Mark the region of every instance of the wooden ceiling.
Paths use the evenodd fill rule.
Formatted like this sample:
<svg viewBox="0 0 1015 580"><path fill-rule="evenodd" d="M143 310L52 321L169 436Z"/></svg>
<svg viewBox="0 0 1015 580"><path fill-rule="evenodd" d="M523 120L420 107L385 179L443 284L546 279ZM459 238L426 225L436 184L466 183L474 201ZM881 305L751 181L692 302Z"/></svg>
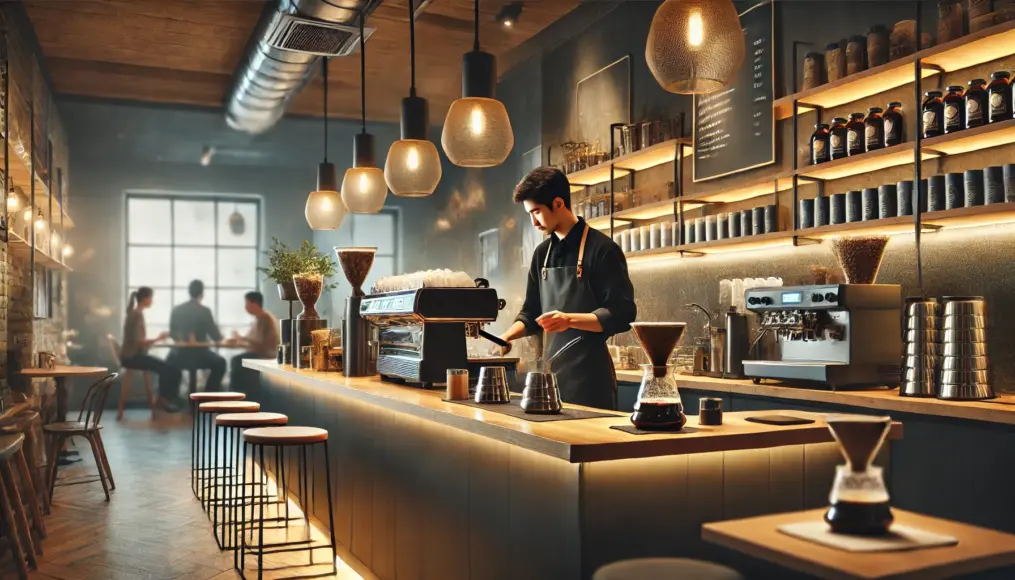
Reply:
<svg viewBox="0 0 1015 580"><path fill-rule="evenodd" d="M221 107L226 99L233 75L250 35L264 8L264 0L25 0L26 9L33 24L58 93L104 98ZM472 48L473 8L472 0L432 0L416 21L417 91L430 102L432 123L438 121L461 90L461 55ZM397 120L400 101L408 92L409 79L408 0L386 0L366 21L377 30L367 42L367 119ZM500 55L517 46L577 6L581 0L523 0L524 10L517 24L509 29L496 22L496 13L512 0L485 0L480 4L482 49ZM360 58L358 54L331 60L329 114L339 117L359 117ZM293 100L288 113L321 115L323 84L319 76Z"/></svg>

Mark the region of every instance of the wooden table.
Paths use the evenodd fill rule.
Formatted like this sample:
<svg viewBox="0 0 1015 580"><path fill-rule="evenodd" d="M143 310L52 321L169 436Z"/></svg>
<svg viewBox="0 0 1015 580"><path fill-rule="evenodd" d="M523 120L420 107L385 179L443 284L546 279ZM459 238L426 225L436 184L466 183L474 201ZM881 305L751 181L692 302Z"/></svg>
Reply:
<svg viewBox="0 0 1015 580"><path fill-rule="evenodd" d="M1007 566L1015 566L1015 535L892 508L896 523L958 538L958 545L908 551L861 553L843 551L786 535L776 530L779 525L822 519L825 509L819 509L785 513L704 524L701 532L704 540L804 573L830 579L873 579L880 578L929 580L979 572Z"/></svg>
<svg viewBox="0 0 1015 580"><path fill-rule="evenodd" d="M62 365L56 365L53 369L32 368L22 369L20 374L31 379L38 378L54 378L55 382L57 402L56 416L59 421L66 421L68 403L67 378L96 378L108 374L108 367L97 367Z"/></svg>

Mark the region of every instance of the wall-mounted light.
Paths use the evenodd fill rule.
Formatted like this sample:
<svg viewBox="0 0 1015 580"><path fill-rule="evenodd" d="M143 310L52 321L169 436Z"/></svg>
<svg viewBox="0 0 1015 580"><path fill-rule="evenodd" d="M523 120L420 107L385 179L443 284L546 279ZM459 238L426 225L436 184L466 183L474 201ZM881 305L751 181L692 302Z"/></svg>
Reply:
<svg viewBox="0 0 1015 580"><path fill-rule="evenodd" d="M374 214L379 212L383 207L387 192L384 172L376 167L374 153L374 137L366 131L366 73L364 28L365 14L361 11L359 20L361 64L361 115L362 131L354 137L354 166L345 172L341 190L341 198L348 210L355 214Z"/></svg>
<svg viewBox="0 0 1015 580"><path fill-rule="evenodd" d="M8 193L7 208L9 212L16 211L20 205L20 203L17 195L13 190Z"/></svg>
<svg viewBox="0 0 1015 580"><path fill-rule="evenodd" d="M70 257L74 254L74 251L73 247L69 244L65 244L67 245L64 245L62 250L62 254L65 258L69 258Z"/></svg>
<svg viewBox="0 0 1015 580"><path fill-rule="evenodd" d="M23 220L26 222L30 222L32 220L33 214L32 208L29 207L24 210L23 216Z"/></svg>
<svg viewBox="0 0 1015 580"><path fill-rule="evenodd" d="M40 232L44 230L46 226L46 221L40 209L35 222L35 229Z"/></svg>

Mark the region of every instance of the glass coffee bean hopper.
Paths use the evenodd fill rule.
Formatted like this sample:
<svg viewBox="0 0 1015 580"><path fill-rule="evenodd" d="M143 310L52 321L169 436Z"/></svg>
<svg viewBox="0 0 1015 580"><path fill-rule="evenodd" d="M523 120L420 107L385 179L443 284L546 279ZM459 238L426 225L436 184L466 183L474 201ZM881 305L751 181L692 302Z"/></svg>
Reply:
<svg viewBox="0 0 1015 580"><path fill-rule="evenodd" d="M830 495L830 507L824 517L834 533L861 535L878 535L886 533L893 520L889 502L889 495L884 481L882 468L871 464L883 444L891 427L891 417L876 417L857 415L829 415L826 421L848 464L836 467L836 475Z"/></svg>
<svg viewBox="0 0 1015 580"><path fill-rule="evenodd" d="M631 420L635 427L646 430L673 431L680 430L686 422L682 404L675 379L676 365L668 364L670 356L680 339L686 327L686 322L639 322L631 325L636 338L651 362L642 366L643 376Z"/></svg>

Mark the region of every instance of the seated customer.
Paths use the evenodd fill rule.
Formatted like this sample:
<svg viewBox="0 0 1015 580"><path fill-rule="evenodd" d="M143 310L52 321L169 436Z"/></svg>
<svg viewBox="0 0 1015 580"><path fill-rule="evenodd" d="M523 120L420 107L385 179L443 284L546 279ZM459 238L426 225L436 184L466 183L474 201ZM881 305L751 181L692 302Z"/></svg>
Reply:
<svg viewBox="0 0 1015 580"><path fill-rule="evenodd" d="M190 283L188 290L191 299L187 302L174 307L170 320L170 335L176 343L210 342L218 342L222 340L222 336L210 309L200 303L203 299L204 285L201 280L195 280ZM206 387L206 391L219 391L226 367L225 359L206 347L176 347L170 356L169 362L182 370L194 371L200 369L209 369L210 373ZM191 383L192 391L196 382L192 376Z"/></svg>
<svg viewBox="0 0 1015 580"><path fill-rule="evenodd" d="M154 291L148 287L141 287L130 295L124 327L121 354L121 362L124 368L152 371L158 374L159 403L167 412L178 412L180 408L178 401L181 372L161 359L148 355L148 350L154 343L164 340L170 334L163 332L153 339L147 338L143 311L152 305Z"/></svg>
<svg viewBox="0 0 1015 580"><path fill-rule="evenodd" d="M274 316L263 308L264 296L259 292L253 291L245 295L245 311L254 317L254 324L246 337L240 337L238 333L234 333L233 341L245 348L247 351L231 358L230 388L235 389L242 385L245 376L250 376L251 371L243 368L242 363L243 359L275 359L279 342L279 331L278 322Z"/></svg>

